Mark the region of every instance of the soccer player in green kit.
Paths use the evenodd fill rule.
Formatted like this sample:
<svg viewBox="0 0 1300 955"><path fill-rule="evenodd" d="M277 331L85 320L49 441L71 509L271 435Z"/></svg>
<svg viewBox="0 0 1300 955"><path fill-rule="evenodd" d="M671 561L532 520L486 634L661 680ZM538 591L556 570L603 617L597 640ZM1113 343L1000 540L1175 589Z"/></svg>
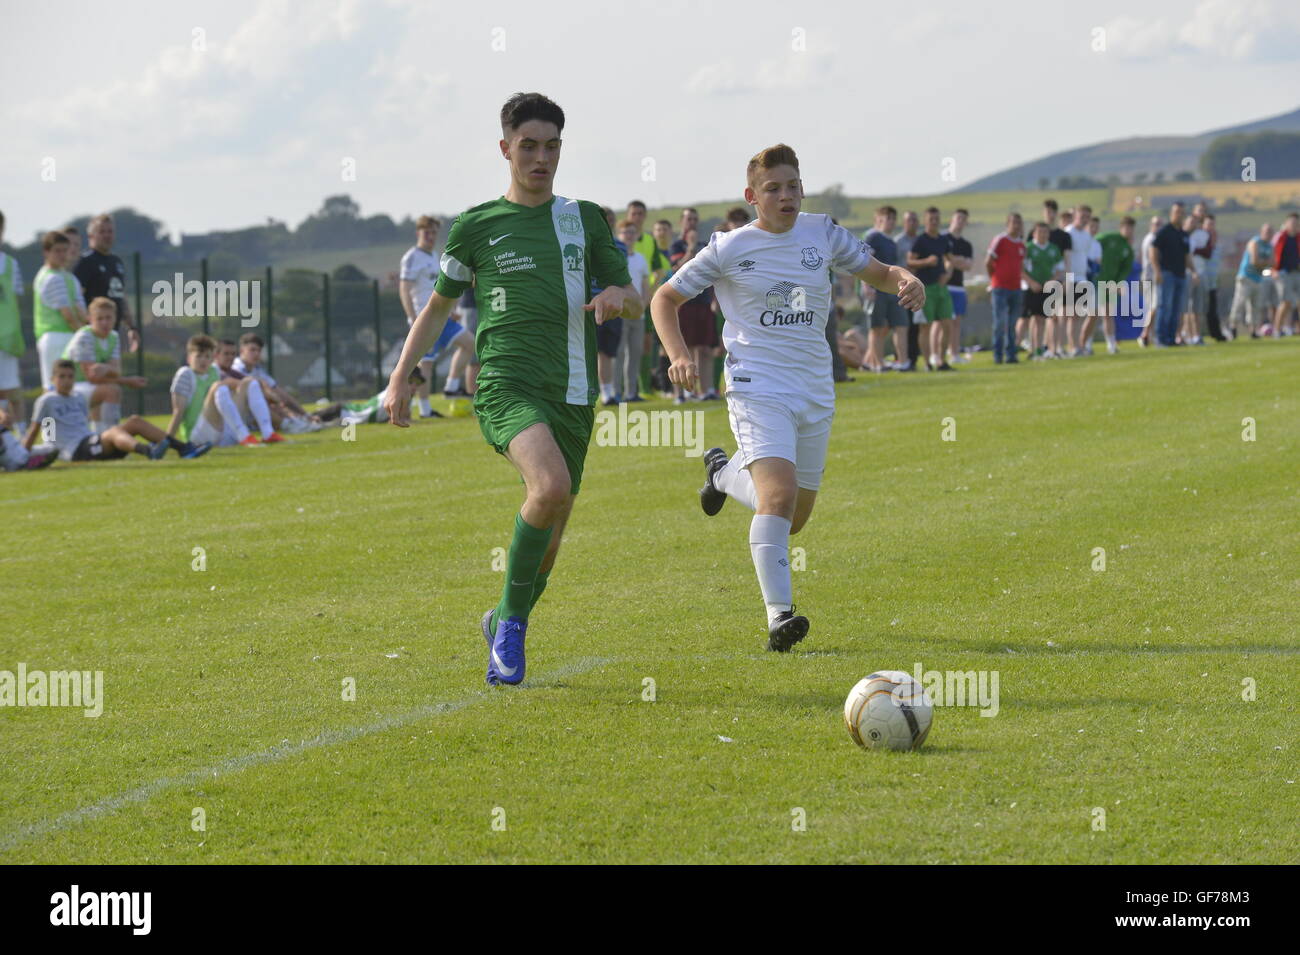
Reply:
<svg viewBox="0 0 1300 955"><path fill-rule="evenodd" d="M595 325L616 317L640 318L645 305L631 285L625 255L618 250L598 204L555 196L552 185L560 157L564 114L557 104L537 92L512 96L501 109L501 154L510 167L510 184L504 196L471 208L457 217L450 230L433 294L410 329L383 402L394 426L410 426L411 372L439 334L459 297L473 282L479 318L475 347L481 362L474 407L484 438L519 471L527 495L514 523L501 600L482 617L482 631L489 647L487 684L519 684L525 675L524 643L529 612L544 591L581 481L598 396ZM593 282L603 290L592 298Z"/></svg>

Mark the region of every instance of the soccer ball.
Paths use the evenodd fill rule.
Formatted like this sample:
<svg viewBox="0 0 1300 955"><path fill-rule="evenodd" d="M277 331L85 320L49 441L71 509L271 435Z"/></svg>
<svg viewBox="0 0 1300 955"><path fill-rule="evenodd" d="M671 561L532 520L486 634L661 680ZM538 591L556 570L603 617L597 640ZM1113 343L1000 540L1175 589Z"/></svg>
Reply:
<svg viewBox="0 0 1300 955"><path fill-rule="evenodd" d="M850 735L859 745L869 749L880 748L902 751L919 749L925 741L932 724L932 703L922 686L910 675L902 671L877 671L859 681L849 693L844 706L844 720Z"/></svg>

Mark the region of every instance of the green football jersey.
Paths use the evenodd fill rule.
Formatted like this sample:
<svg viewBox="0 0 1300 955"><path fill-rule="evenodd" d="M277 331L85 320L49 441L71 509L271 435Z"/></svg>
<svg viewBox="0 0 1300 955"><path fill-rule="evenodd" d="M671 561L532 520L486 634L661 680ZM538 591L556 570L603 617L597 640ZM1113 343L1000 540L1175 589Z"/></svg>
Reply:
<svg viewBox="0 0 1300 955"><path fill-rule="evenodd" d="M1133 248L1120 232L1108 232L1098 236L1097 240L1103 249L1099 272L1097 277L1099 281L1119 282L1128 280L1134 259Z"/></svg>
<svg viewBox="0 0 1300 955"><path fill-rule="evenodd" d="M558 197L538 207L521 206L502 197L469 209L457 217L450 229L435 289L442 297L458 298L473 282L479 322L475 346L481 365L477 380L482 387L496 380L544 398L569 404L594 405L598 391L594 313L582 309L591 299L592 287L624 286L630 283L626 254L617 248L600 208L593 203Z"/></svg>
<svg viewBox="0 0 1300 955"><path fill-rule="evenodd" d="M1034 280L1040 283L1045 283L1053 278L1058 265L1063 261L1063 255L1059 247L1049 241L1045 247L1041 247L1031 240L1026 245L1026 264L1025 269Z"/></svg>

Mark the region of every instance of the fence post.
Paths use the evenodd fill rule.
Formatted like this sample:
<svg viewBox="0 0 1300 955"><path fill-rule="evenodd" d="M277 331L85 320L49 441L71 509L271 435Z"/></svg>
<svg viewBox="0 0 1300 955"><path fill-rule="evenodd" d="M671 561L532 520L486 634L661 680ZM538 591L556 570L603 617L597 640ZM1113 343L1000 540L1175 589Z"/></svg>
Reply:
<svg viewBox="0 0 1300 955"><path fill-rule="evenodd" d="M135 289L135 325L139 344L136 355L136 375L143 376L144 370L144 320L142 304L143 293L141 276L142 270L140 251L134 251L132 255L134 285ZM144 389L136 389L137 414L144 415Z"/></svg>
<svg viewBox="0 0 1300 955"><path fill-rule="evenodd" d="M269 374L274 375L274 369L273 364L274 360L273 295L273 274L271 265L266 267L264 311L267 319L265 332L267 369Z"/></svg>
<svg viewBox="0 0 1300 955"><path fill-rule="evenodd" d="M207 305L208 273L208 258L202 257L200 264L201 280L203 299L203 307L202 330L204 335L210 335L210 322L208 314Z"/></svg>
<svg viewBox="0 0 1300 955"><path fill-rule="evenodd" d="M380 297L380 290L378 278L372 280L374 328L376 339L375 363L376 377L376 391L382 391L384 387L382 371L382 360L383 354L381 332Z"/></svg>
<svg viewBox="0 0 1300 955"><path fill-rule="evenodd" d="M331 383L331 367L332 351L330 305L330 282L328 273L322 273L323 284L322 288L323 302L322 311L324 322L325 381L325 397L327 402L332 402Z"/></svg>

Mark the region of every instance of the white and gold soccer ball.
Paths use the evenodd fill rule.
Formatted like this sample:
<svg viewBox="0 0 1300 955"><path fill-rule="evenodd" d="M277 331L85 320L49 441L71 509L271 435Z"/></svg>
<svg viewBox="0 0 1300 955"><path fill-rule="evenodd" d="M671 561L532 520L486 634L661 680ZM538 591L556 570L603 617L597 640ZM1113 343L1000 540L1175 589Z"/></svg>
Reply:
<svg viewBox="0 0 1300 955"><path fill-rule="evenodd" d="M900 751L919 749L924 743L932 724L932 703L921 684L908 673L901 671L877 671L859 681L849 693L844 706L845 725L854 741L865 748L884 748Z"/></svg>

